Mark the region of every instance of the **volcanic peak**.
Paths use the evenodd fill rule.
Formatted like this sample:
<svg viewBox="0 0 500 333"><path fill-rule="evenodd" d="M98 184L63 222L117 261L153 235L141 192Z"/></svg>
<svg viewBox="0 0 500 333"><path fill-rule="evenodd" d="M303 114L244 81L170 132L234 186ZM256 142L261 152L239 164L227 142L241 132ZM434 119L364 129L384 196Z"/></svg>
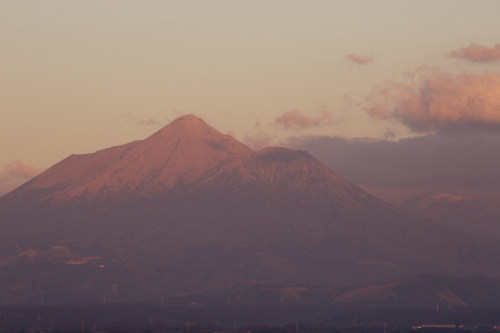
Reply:
<svg viewBox="0 0 500 333"><path fill-rule="evenodd" d="M201 119L192 115L186 115L176 119L171 123L144 140L98 151L94 153L70 156L20 188L20 192L33 188L50 189L52 198L73 198L85 196L113 197L148 196L171 188L180 183L186 184L202 181L206 176L240 167L241 161L254 154L253 150L228 135L224 135L207 124Z"/></svg>
<svg viewBox="0 0 500 333"><path fill-rule="evenodd" d="M187 114L177 118L169 124L172 126L175 126L180 124L184 124L188 123L193 125L198 124L198 125L203 124L207 125L206 124L203 119L195 116L191 114Z"/></svg>
<svg viewBox="0 0 500 333"><path fill-rule="evenodd" d="M160 149L164 149L166 145L174 146L178 148L189 148L190 153L195 155L199 154L203 154L203 150L213 151L214 149L229 155L247 155L254 152L253 150L238 141L232 137L221 133L203 121L201 118L189 114L177 118L169 124L147 138L141 146L156 150Z"/></svg>
<svg viewBox="0 0 500 333"><path fill-rule="evenodd" d="M230 136L222 134L199 118L192 115L185 115L175 120L144 140L83 155L73 155L62 161L16 191L19 195L31 189L44 189L48 191L45 196L48 200L62 204L72 198L121 200L126 198L149 197L162 193L166 193L175 188L201 185L206 186L221 186L230 182L232 187L253 183L269 188L280 186L291 189L320 188L332 190L336 193L357 191L341 177L306 152L292 150L287 148L269 147L256 152Z"/></svg>
<svg viewBox="0 0 500 333"><path fill-rule="evenodd" d="M186 134L195 133L206 133L212 131L217 131L211 127L202 120L202 119L189 114L177 118L170 123L152 135L153 136L158 135L164 132L173 131L181 131Z"/></svg>

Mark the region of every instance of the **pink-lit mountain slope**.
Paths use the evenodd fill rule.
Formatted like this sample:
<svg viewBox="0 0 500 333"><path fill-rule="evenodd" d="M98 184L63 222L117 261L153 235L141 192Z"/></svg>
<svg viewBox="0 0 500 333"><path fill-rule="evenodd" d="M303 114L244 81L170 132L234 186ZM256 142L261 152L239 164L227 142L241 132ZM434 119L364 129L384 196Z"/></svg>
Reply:
<svg viewBox="0 0 500 333"><path fill-rule="evenodd" d="M84 155L71 155L10 195L22 196L26 191L39 190L49 191L50 195L44 195L44 199L50 199L53 204L63 203L74 198L103 199L122 199L136 197L148 197L186 183L208 182L218 174L232 171L236 172L244 170L241 162L254 152L228 135L221 134L196 117L189 115L177 119L167 126L146 139Z"/></svg>
<svg viewBox="0 0 500 333"><path fill-rule="evenodd" d="M449 230L388 205L348 182L305 152L281 148L268 148L255 152L229 136L223 135L195 116L183 116L145 140L103 150L91 154L70 156L19 188L0 199L0 290L11 285L1 277L8 276L14 281L20 265L27 265L38 280L26 286L28 295L37 286L57 280L69 290L98 289L93 270L103 266L101 283L120 287L121 293L113 292L116 297L145 298L160 294L171 294L222 288L248 281L289 281L309 283L358 283L382 281L420 272L460 274L475 273L500 274L496 259L500 254L500 246L495 242L479 241L471 236ZM93 278L88 281L71 277L77 265L82 277L86 268Z"/></svg>
<svg viewBox="0 0 500 333"><path fill-rule="evenodd" d="M348 200L349 193L364 197L368 197L365 193L347 182L306 153L280 148L268 148L256 152L227 135L223 135L196 117L188 115L177 119L167 126L146 139L84 155L72 155L7 196L7 199L14 197L24 197L26 193L36 191L43 193L37 200L48 200L53 205L60 205L76 200L123 200L142 197L149 197L179 189L190 187L214 187L257 184L270 189L286 185L287 190L308 189L315 192L327 190L346 199L345 205L358 205L353 201Z"/></svg>

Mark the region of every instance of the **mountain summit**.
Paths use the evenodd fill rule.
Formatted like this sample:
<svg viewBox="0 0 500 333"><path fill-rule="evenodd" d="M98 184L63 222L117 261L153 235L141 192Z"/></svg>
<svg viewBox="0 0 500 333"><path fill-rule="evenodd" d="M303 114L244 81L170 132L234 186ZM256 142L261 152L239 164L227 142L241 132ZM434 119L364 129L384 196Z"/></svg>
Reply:
<svg viewBox="0 0 500 333"><path fill-rule="evenodd" d="M496 274L500 272L496 260L500 252L498 244L476 239L444 228L404 212L377 199L347 181L306 152L280 148L266 148L256 152L229 136L221 134L197 117L187 114L145 139L83 155L71 155L32 180L0 199L0 270L0 289L10 290L8 286L22 281L27 295L35 293L36 286L59 281L59 287L64 286L65 293L77 299L79 291L84 290L100 295L111 287L115 299L136 299L224 288L254 281L293 281L300 284L311 283L334 284L377 282L417 273L443 273L456 274L479 273ZM32 271L31 275L20 274L27 269Z"/></svg>
<svg viewBox="0 0 500 333"><path fill-rule="evenodd" d="M12 194L22 196L24 192L36 189L44 189L45 197L53 201L63 203L70 198L121 198L153 195L175 186L180 183L190 183L206 180L208 175L232 164L236 164L253 153L251 149L240 143L229 135L223 135L195 116L185 115L175 120L146 139L88 154L70 156L18 189Z"/></svg>
<svg viewBox="0 0 500 333"><path fill-rule="evenodd" d="M151 196L167 192L178 187L189 187L204 184L218 186L231 181L233 186L257 182L268 187L276 186L280 182L287 181L292 186L300 186L317 178L317 183L309 185L322 187L327 186L323 178L334 182L331 191L347 187L360 195L365 195L362 191L354 187L306 153L282 148L267 148L257 153L228 135L223 135L200 119L192 115L185 115L175 120L146 139L98 151L90 154L72 155L52 167L9 195L21 197L24 193L36 190L43 193L43 197L35 197L37 201L44 199L49 200L54 204L65 204L69 199L86 200L119 200Z"/></svg>

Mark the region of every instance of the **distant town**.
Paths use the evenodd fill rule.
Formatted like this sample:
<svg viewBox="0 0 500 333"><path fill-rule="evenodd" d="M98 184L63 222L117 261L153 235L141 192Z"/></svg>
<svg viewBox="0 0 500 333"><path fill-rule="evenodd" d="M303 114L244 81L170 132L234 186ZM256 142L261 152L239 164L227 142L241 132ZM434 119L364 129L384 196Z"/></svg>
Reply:
<svg viewBox="0 0 500 333"><path fill-rule="evenodd" d="M412 332L429 333L460 333L500 332L500 308L480 309L469 309L465 311L449 311L437 312L413 310L376 310L372 309L351 311L334 315L318 312L314 320L303 321L299 320L291 321L292 311L280 314L289 321L280 323L279 318L273 317L271 313L266 314L260 309L250 307L231 309L224 307L196 310L179 307L145 304L116 304L40 306L13 305L0 307L0 333L53 333L60 332L113 333L125 332L150 333L183 333L187 332L206 333L382 333Z"/></svg>

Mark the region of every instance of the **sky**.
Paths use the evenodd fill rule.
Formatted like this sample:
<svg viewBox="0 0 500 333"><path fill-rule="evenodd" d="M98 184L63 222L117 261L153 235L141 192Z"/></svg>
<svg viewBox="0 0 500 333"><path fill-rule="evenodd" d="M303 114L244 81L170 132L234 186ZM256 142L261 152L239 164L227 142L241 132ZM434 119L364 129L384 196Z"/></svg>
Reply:
<svg viewBox="0 0 500 333"><path fill-rule="evenodd" d="M306 150L356 183L366 186L400 187L418 179L450 178L448 185L459 179L477 179L475 186L485 190L499 174L500 166L500 61L499 19L500 1L424 0L295 1L287 0L242 1L238 0L140 0L78 0L2 0L0 6L0 196L69 155L87 153L145 138L180 115L195 114L220 131L232 135L255 150L271 144Z"/></svg>

